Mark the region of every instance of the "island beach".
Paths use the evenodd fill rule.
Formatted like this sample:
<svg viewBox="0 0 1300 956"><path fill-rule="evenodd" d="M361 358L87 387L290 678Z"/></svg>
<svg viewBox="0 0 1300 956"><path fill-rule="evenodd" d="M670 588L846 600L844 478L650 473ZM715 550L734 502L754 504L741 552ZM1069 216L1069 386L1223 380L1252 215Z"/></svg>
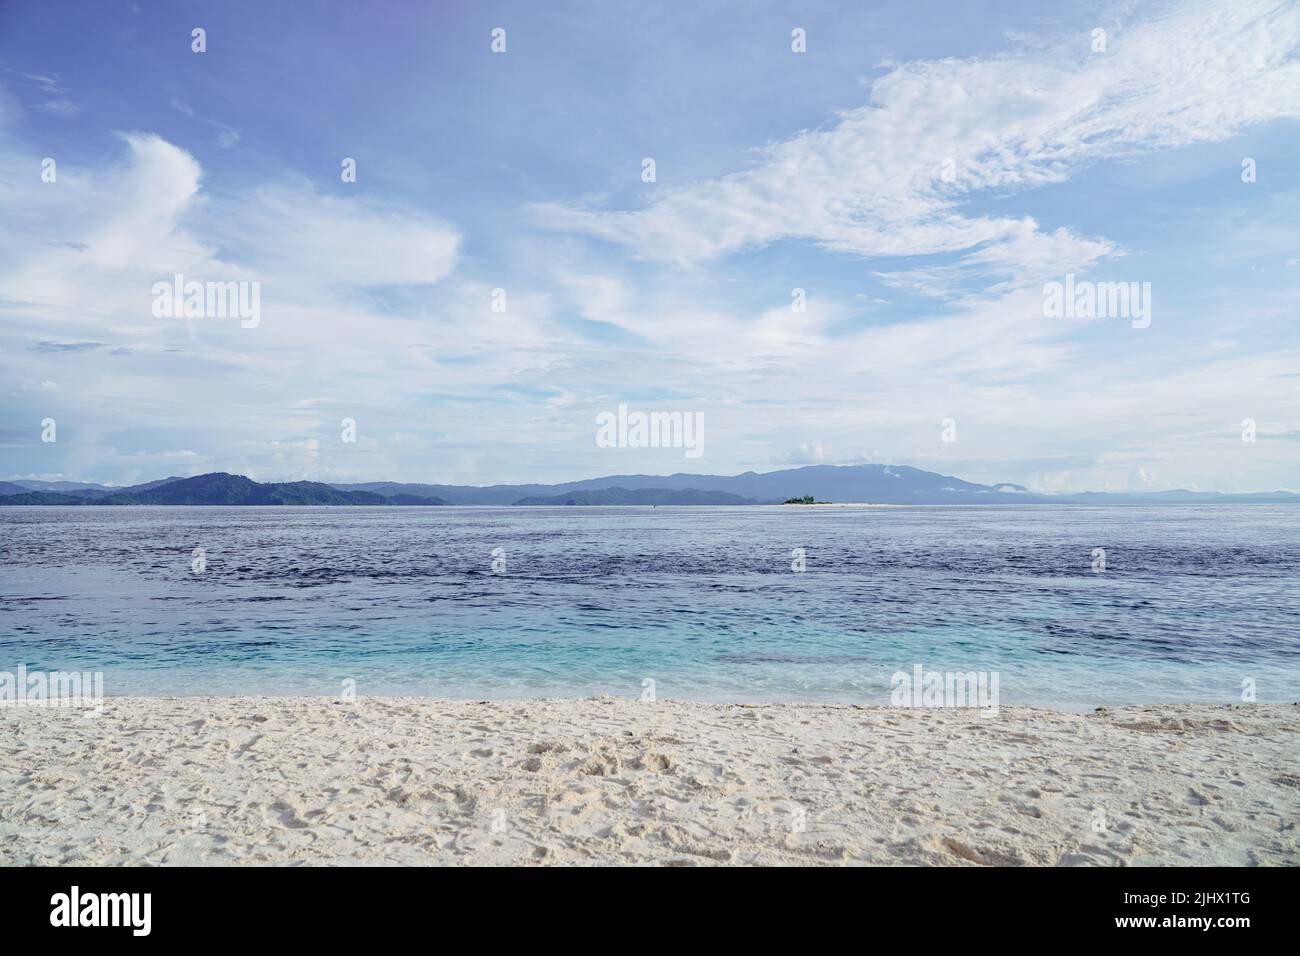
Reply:
<svg viewBox="0 0 1300 956"><path fill-rule="evenodd" d="M995 717L964 709L922 711L848 705L785 704L741 705L603 698L482 702L420 698L189 697L107 699L98 715L29 706L0 710L0 864L260 864L1057 865L1300 864L1300 707L1293 705L1151 705L1077 714L1004 706Z"/></svg>

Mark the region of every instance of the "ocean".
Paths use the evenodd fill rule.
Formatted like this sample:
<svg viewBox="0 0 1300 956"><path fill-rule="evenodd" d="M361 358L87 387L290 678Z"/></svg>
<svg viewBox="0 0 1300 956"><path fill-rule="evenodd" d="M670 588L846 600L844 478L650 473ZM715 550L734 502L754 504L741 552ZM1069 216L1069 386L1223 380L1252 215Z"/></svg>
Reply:
<svg viewBox="0 0 1300 956"><path fill-rule="evenodd" d="M1000 702L1079 710L1135 702L1300 701L1300 509L1283 505L1038 506L817 509L768 507L340 508L0 507L0 671L102 671L107 695L424 695L487 699L603 695L729 701L813 701L888 704L896 673L971 671L998 675Z"/></svg>

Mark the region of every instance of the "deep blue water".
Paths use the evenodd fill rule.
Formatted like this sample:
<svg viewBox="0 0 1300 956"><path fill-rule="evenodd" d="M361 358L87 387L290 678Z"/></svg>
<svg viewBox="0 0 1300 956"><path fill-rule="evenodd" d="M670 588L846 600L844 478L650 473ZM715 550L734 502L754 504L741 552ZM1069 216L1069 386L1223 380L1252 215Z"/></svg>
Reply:
<svg viewBox="0 0 1300 956"><path fill-rule="evenodd" d="M721 700L822 700L887 703L891 673L913 669L998 671L1002 702L1076 708L1137 701L1240 701L1242 679L1254 680L1259 701L1300 700L1300 508L1218 505L1153 507L946 507L827 510L764 508L0 508L0 670L100 670L108 694L338 694L345 678L363 695L404 693L470 697L639 695L645 678L654 679L658 696ZM790 551L806 548L807 572L792 573ZM1094 574L1091 551L1105 547L1108 570ZM206 572L191 572L193 548L206 549ZM493 574L491 551L505 549L506 573Z"/></svg>

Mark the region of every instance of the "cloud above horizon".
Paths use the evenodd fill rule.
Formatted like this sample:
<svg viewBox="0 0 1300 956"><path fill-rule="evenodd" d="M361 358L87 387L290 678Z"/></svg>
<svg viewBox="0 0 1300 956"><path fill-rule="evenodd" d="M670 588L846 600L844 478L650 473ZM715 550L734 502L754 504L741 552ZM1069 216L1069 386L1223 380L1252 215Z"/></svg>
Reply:
<svg viewBox="0 0 1300 956"><path fill-rule="evenodd" d="M1077 235L1065 227L1045 234L1031 216L999 217L967 214L962 203L980 193L1013 194L1065 181L1091 164L1228 138L1247 126L1300 115L1300 7L1270 0L1228 5L1201 5L1107 35L1105 52L1094 52L1087 32L1029 52L966 60L948 59L896 65L872 83L869 104L839 113L830 129L811 130L761 150L755 167L696 184L667 185L640 210L608 211L554 202L533 204L532 213L543 225L628 246L643 258L694 265L745 249L789 239L813 241L825 249L875 259L962 253L961 265L1028 286L1049 275L1081 270L1116 250L1110 241Z"/></svg>
<svg viewBox="0 0 1300 956"><path fill-rule="evenodd" d="M656 63L642 44L673 35L667 23L590 21L611 44L604 86L561 68L567 36L518 5L502 13L529 42L499 59L455 46L459 34L430 15L398 33L380 23L302 25L324 50L347 45L375 73L309 89L245 62L219 86L206 71L222 61L175 50L167 80L96 82L93 65L73 56L95 30L93 15L69 49L0 40L0 267L0 396L8 439L0 440L0 477L132 481L225 469L265 480L556 481L602 474L681 471L681 452L597 448L594 415L618 406L703 412L708 421L702 471L733 473L807 463L883 461L1050 492L1184 486L1213 490L1297 488L1293 435L1300 429L1299 212L1300 7L1274 0L1166 3L1116 20L1084 5L1050 19L1008 11L978 41L957 26L883 35L868 17L855 35L878 45L816 58L839 38L815 30L806 61L789 51L787 13L759 4L753 22L771 48L730 59L687 30L685 52L734 79L697 97L693 78ZM1152 283L1155 321L1141 330L1120 319L1046 319L1041 284L1065 275ZM152 287L177 273L198 281L260 283L261 323L153 315ZM553 103L580 102L606 119L614 172L575 165L572 134L545 135ZM653 185L639 182L641 155L691 155L706 125L727 142L704 157L717 174L677 179L665 160ZM208 30L258 52L278 15L239 3ZM620 84L620 62L676 107L647 127ZM755 101L773 102L797 67L803 95L778 134ZM167 28L104 55L161 56ZM77 102L75 115L41 108L34 95L59 90ZM59 419L58 447L39 443L39 421ZM404 57L404 43L439 49L442 57ZM340 443L342 419L358 422L359 441ZM342 158L357 157L358 181L340 179ZM1242 181L1243 158L1258 160L1259 182ZM57 182L41 181L44 158L57 159ZM1242 419L1256 422L1259 441L1241 442ZM940 439L946 418L957 420L955 443ZM1107 29L1105 51L1092 50L1095 27ZM825 63L856 62L852 76Z"/></svg>

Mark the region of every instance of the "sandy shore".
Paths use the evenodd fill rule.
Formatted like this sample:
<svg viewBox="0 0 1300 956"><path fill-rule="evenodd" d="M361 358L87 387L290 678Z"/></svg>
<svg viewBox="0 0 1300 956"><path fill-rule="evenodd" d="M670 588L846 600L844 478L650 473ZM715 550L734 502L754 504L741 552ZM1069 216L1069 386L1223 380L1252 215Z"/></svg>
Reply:
<svg viewBox="0 0 1300 956"><path fill-rule="evenodd" d="M1300 706L1136 706L1087 716L1007 707L992 719L971 711L919 711L816 705L730 705L602 699L483 703L426 699L176 698L109 700L99 717L30 708L0 710L0 864L232 864L236 863L555 864L1289 864L1300 864Z"/></svg>

